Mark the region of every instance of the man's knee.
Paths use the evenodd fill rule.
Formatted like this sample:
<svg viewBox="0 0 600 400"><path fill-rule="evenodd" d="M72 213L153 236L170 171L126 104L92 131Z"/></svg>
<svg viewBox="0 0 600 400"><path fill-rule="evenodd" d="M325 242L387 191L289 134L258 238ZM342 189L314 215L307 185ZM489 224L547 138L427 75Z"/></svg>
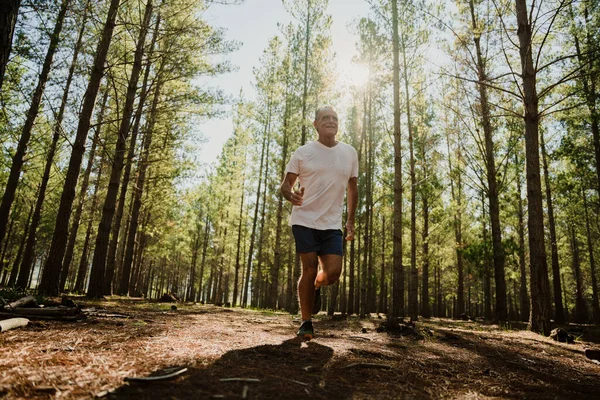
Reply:
<svg viewBox="0 0 600 400"><path fill-rule="evenodd" d="M338 281L341 274L340 271L329 271L327 272L323 272L324 284L325 285L332 285L336 283Z"/></svg>

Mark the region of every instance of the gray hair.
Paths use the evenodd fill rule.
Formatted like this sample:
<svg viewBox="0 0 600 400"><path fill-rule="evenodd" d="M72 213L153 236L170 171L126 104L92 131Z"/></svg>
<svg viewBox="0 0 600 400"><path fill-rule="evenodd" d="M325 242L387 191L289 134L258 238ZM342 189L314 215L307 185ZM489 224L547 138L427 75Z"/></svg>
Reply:
<svg viewBox="0 0 600 400"><path fill-rule="evenodd" d="M315 116L314 118L315 122L318 118L320 112L321 114L321 112L329 109L335 112L336 112L334 108L331 106L322 106L315 111Z"/></svg>

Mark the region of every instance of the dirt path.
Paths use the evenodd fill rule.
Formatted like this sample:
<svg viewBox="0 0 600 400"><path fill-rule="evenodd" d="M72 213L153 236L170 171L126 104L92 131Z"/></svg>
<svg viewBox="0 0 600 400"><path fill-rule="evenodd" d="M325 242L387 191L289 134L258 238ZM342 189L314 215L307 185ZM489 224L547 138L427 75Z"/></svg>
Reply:
<svg viewBox="0 0 600 400"><path fill-rule="evenodd" d="M170 305L148 304L119 304L106 302L97 306L128 314L131 318L99 317L75 323L46 322L33 324L26 328L0 333L0 399L88 398L135 399L270 398L275 399L319 398L326 399L351 398L469 398L597 399L600 391L600 366L583 357L583 349L592 344L579 341L573 345L562 344L524 331L503 331L471 322L433 320L417 324L417 329L425 334L422 340L375 332L381 320L319 316L315 323L318 338L303 344L293 337L299 323L287 314L196 305L182 306L176 311L170 311ZM176 366L188 367L187 372L172 380L150 383L125 383L123 378L156 374ZM252 379L257 381L221 381L232 378Z"/></svg>

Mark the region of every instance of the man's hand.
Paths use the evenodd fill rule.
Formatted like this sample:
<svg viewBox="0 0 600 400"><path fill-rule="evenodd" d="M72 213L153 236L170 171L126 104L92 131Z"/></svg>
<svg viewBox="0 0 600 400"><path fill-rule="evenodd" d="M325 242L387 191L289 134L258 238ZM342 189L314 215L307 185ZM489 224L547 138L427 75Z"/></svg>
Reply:
<svg viewBox="0 0 600 400"><path fill-rule="evenodd" d="M344 238L348 241L354 240L355 229L355 225L354 221L348 220L346 223L345 228L346 226L346 238Z"/></svg>
<svg viewBox="0 0 600 400"><path fill-rule="evenodd" d="M297 206L301 206L303 202L303 197L305 189L304 187L301 187L299 191L294 189L291 193L289 200L293 205Z"/></svg>

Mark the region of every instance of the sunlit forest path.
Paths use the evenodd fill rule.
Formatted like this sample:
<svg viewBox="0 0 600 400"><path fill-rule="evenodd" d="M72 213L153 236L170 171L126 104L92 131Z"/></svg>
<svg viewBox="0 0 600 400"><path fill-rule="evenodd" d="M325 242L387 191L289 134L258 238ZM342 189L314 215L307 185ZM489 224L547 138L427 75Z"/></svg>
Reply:
<svg viewBox="0 0 600 400"><path fill-rule="evenodd" d="M152 303L139 299L84 304L105 314L78 322L39 322L21 330L9 331L0 336L0 397L36 399L58 398L157 399L258 398L281 399L314 398L469 398L589 399L597 398L599 366L583 356L583 349L600 336L590 334L590 327L572 328L581 335L575 344L558 343L527 331L505 330L471 321L456 321L434 318L419 324L415 330L377 332L382 320L376 317L362 319L321 314L315 320L317 339L303 343L294 336L300 321L286 313L225 308L208 305L177 305L174 311L169 303ZM152 382L124 382L124 378L164 375L176 367L187 367L187 371L172 379Z"/></svg>
<svg viewBox="0 0 600 400"><path fill-rule="evenodd" d="M582 352L600 352L600 282L600 0L0 0L0 323L16 329L0 331L0 398L404 398L600 398L600 366ZM289 224L304 212L300 227L334 234L336 249L310 246L301 250ZM303 315L302 334L310 335L310 309L315 281L330 284L314 303L316 340L303 344L294 339ZM574 336L575 344L555 343L549 336L558 327ZM174 375L171 380L141 383L123 378ZM167 296L177 300L176 310L157 302ZM87 318L73 322L82 312L70 299L85 307ZM306 180L316 166L318 179Z"/></svg>

